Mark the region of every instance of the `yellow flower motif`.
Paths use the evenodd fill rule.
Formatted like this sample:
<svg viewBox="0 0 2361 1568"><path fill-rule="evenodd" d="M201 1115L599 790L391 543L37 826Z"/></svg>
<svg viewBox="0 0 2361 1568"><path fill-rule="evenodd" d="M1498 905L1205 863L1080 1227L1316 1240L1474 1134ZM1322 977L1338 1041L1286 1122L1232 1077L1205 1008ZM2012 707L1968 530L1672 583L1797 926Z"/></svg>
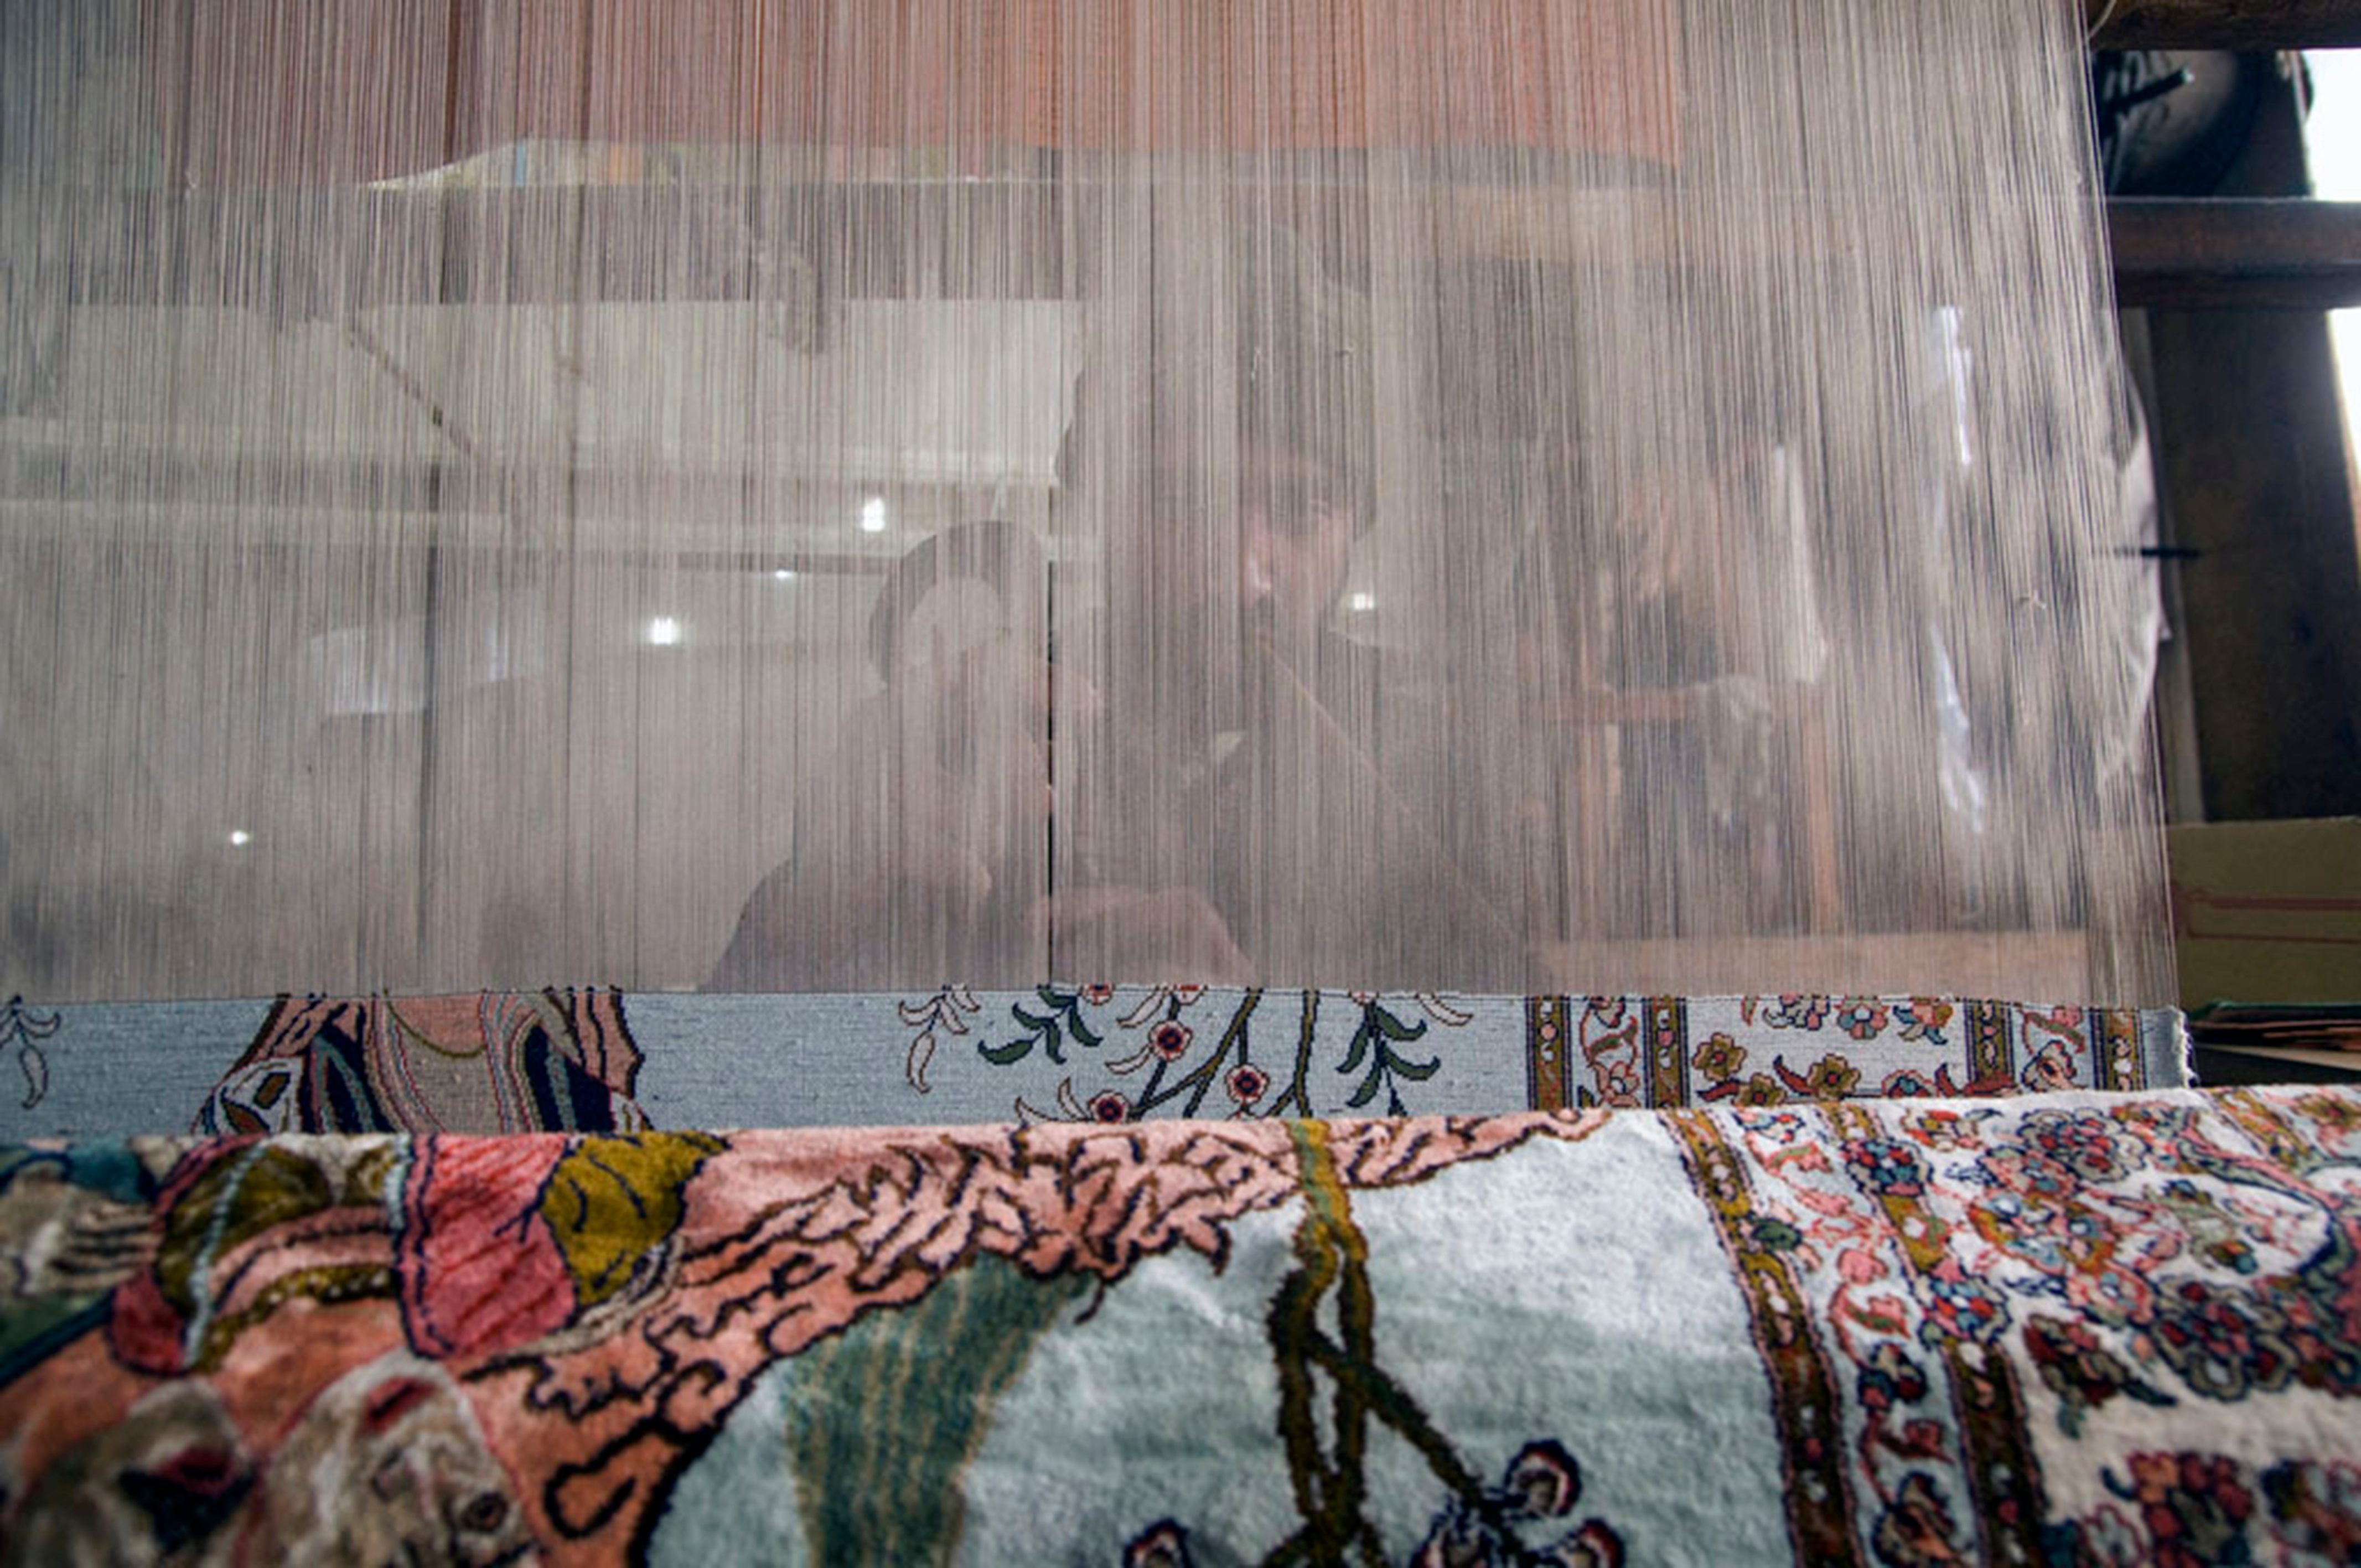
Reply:
<svg viewBox="0 0 2361 1568"><path fill-rule="evenodd" d="M1719 1080L1733 1077L1744 1067L1747 1053L1728 1033L1714 1033L1695 1053L1691 1062L1697 1071L1708 1079Z"/></svg>
<svg viewBox="0 0 2361 1568"><path fill-rule="evenodd" d="M1824 1100L1841 1099L1858 1084L1861 1074L1840 1055L1831 1054L1824 1058L1810 1069L1806 1079L1806 1089L1814 1097Z"/></svg>

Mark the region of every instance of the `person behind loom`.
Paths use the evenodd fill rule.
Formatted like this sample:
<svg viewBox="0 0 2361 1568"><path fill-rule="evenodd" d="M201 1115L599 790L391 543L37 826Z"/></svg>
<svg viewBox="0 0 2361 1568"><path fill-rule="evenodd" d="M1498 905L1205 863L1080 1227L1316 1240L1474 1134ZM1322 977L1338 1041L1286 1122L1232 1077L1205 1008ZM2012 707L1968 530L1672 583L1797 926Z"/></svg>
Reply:
<svg viewBox="0 0 2361 1568"><path fill-rule="evenodd" d="M948 528L916 545L890 567L870 616L867 655L885 687L848 716L846 745L797 789L793 857L769 873L752 893L706 989L730 992L894 987L914 981L1028 985L1052 977L1043 971L1052 920L1104 921L1119 938L1115 952L1127 968L1223 982L1243 980L1247 965L1202 899L1097 886L1052 898L1046 869L1052 808L1049 752L1052 682L1044 605L1048 571L1038 540L1011 522L990 521Z"/></svg>
<svg viewBox="0 0 2361 1568"><path fill-rule="evenodd" d="M1419 876L1396 877L1350 846L1302 841L1319 824L1278 822L1280 769L1314 775L1321 795L1355 800L1361 821L1395 822L1385 837L1417 859L1398 778L1381 779L1370 754L1386 691L1375 653L1332 629L1358 511L1339 484L1302 459L1254 459L1246 466L1234 604L1177 600L1157 614L1200 624L1232 610L1245 658L1202 728L1109 720L1078 660L1052 663L1044 621L1046 567L1038 540L1007 521L958 525L920 543L890 568L871 616L867 652L885 687L848 717L846 747L797 790L794 856L766 876L750 897L707 989L731 992L905 985L922 973L961 982L1014 984L1081 978L1243 984L1273 971L1239 932L1268 950L1274 883L1291 875L1341 895L1361 924L1346 934L1366 951L1421 930ZM1113 821L1108 804L1150 772L1168 782L1156 818ZM1456 919L1475 930L1490 919L1471 903ZM1088 642L1103 619L1070 627L1069 641ZM1135 717L1191 705L1135 704ZM1220 829L1194 837L1176 830L1199 822ZM1052 715L1063 731L1052 767ZM1068 845L1049 872L1055 835Z"/></svg>
<svg viewBox="0 0 2361 1568"><path fill-rule="evenodd" d="M1063 530L1099 563L1104 613L1075 616L1061 581L1057 663L1049 661L1047 566L1032 535L998 521L949 530L895 566L872 621L872 652L888 689L851 728L854 749L798 801L797 856L758 887L710 983L719 990L904 985L927 981L1027 985L1047 980L1513 987L1522 967L1517 938L1446 847L1444 723L1417 716L1408 684L1334 626L1355 539L1367 521L1367 420L1320 327L1337 294L1285 236L1248 236L1226 343L1168 353L1143 379L1111 377L1069 429L1060 461ZM1208 367L1227 372L1235 398L1213 424L1181 412Z"/></svg>
<svg viewBox="0 0 2361 1568"><path fill-rule="evenodd" d="M1156 291L1144 305L1144 348L1095 367L1061 458L1060 523L1104 548L1104 620L1060 632L1061 666L1088 673L1104 718L1060 763L1060 817L1061 866L1082 881L1192 889L1210 904L1263 984L1515 990L1529 972L1521 938L1469 868L1476 857L1454 834L1483 835L1483 811L1454 784L1453 674L1430 659L1417 666L1343 635L1337 624L1356 542L1374 520L1375 355L1367 302L1287 230L1255 226L1238 235L1219 293L1196 293L1193 276ZM1101 933L1066 928L1055 954L1060 973L1113 975Z"/></svg>

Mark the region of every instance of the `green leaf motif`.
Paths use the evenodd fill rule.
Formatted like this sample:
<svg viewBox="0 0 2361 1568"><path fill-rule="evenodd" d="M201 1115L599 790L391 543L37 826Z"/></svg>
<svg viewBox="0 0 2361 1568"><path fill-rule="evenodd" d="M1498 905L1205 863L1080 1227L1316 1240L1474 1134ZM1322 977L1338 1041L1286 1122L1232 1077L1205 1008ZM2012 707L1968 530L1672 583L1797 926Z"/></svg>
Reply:
<svg viewBox="0 0 2361 1568"><path fill-rule="evenodd" d="M1340 1075L1351 1075L1367 1063L1367 1074L1346 1103L1348 1109L1363 1109L1374 1102L1381 1091L1387 1095L1387 1114L1405 1114L1396 1080L1424 1082L1440 1069L1440 1057L1422 1062L1412 1060L1393 1050L1391 1043L1420 1039L1428 1032L1428 1023L1407 1024L1381 1003L1374 1000L1362 1003L1362 1018L1351 1040L1345 1059L1338 1069Z"/></svg>
<svg viewBox="0 0 2361 1568"><path fill-rule="evenodd" d="M997 1047L979 1043L979 1054L988 1062L995 1066L1009 1067L1030 1054L1038 1042L1038 1037L1028 1036Z"/></svg>
<svg viewBox="0 0 2361 1568"><path fill-rule="evenodd" d="M1027 1032L1025 1036L997 1047L978 1042L979 1054L991 1065L1005 1067L1021 1061L1038 1047L1043 1048L1053 1064L1065 1065L1064 1045L1069 1036L1077 1046L1095 1048L1103 1044L1103 1036L1092 1028L1083 1015L1081 992L1045 985L1035 990L1046 1011L1033 1012L1021 1005L1011 1007L1012 1019Z"/></svg>

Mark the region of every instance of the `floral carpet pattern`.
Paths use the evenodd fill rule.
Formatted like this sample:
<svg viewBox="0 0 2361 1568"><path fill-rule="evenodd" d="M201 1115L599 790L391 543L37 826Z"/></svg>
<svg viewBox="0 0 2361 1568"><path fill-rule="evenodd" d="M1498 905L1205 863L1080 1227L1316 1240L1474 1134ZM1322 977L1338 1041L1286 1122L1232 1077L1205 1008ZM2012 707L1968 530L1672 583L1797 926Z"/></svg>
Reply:
<svg viewBox="0 0 2361 1568"><path fill-rule="evenodd" d="M0 1139L189 1134L620 1132L653 1127L933 1124L1479 1113L1595 1106L1657 1109L2188 1087L2183 1025L2178 1013L1960 999L1795 994L1728 997L1480 996L1164 986L1048 986L1007 993L950 986L910 995L720 995L560 988L444 996L45 1005L15 999L0 1014L0 1051L16 1058L24 1092L0 1095Z"/></svg>
<svg viewBox="0 0 2361 1568"><path fill-rule="evenodd" d="M1670 1112L1572 1106L1495 1116L1213 1120L743 1133L576 1130L501 1137L307 1135L19 1145L0 1152L0 1526L6 1562L1102 1563L1105 1564L1796 1563L2345 1563L2361 1552L2361 1092L2323 1089L1752 1102L1742 1093Z"/></svg>

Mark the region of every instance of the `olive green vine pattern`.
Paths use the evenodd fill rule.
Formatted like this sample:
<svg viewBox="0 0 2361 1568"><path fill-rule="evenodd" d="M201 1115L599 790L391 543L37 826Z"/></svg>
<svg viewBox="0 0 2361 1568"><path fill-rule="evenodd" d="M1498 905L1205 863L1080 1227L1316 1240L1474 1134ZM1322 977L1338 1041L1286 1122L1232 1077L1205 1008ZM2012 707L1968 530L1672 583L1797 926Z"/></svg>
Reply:
<svg viewBox="0 0 2361 1568"><path fill-rule="evenodd" d="M1448 1024L1466 1021L1427 998L1420 1001L1433 1017L1410 1019L1399 1006L1371 993L1352 993L1345 1002L1359 1013L1335 1075L1355 1083L1340 1105L1319 1092L1331 1080L1315 1070L1315 1043L1323 994L1305 990L1291 1025L1291 1063L1279 1075L1255 1060L1253 1025L1268 996L1260 988L1245 991L1206 1053L1194 1047L1198 1032L1183 1016L1197 994L1194 988L1162 987L1113 1025L1147 1042L1130 1055L1110 1061L1109 1025L1093 1022L1090 1009L1112 1000L1106 989L1044 986L1011 1010L1018 1032L998 1044L980 1037L975 1047L982 1059L995 1067L1012 1067L1038 1054L1055 1066L1068 1066L1070 1052L1097 1052L1104 1069L1120 1077L1145 1072L1136 1092L1108 1086L1085 1101L1074 1093L1071 1077L1061 1085L1054 1112L1018 1102L1019 1114L1029 1120L1136 1121L1160 1112L1188 1117L1213 1114L1310 1118L1340 1111L1406 1115L1401 1086L1424 1082L1440 1070L1442 1058L1404 1048L1426 1038L1436 1017Z"/></svg>
<svg viewBox="0 0 2361 1568"><path fill-rule="evenodd" d="M1262 1558L1268 1568L1384 1567L1392 1561L1368 1509L1367 1456L1372 1441L1387 1431L1413 1449L1445 1492L1415 1562L1498 1565L1551 1563L1565 1568L1620 1568L1624 1552L1620 1534L1596 1518L1565 1530L1583 1487L1578 1464L1562 1444L1548 1439L1529 1442L1510 1462L1500 1486L1485 1485L1403 1387L1378 1364L1367 1241L1356 1223L1323 1123L1290 1123L1306 1207L1292 1240L1294 1265L1271 1299L1265 1319L1279 1388L1276 1429L1287 1463L1299 1525ZM1202 1564L1190 1529L1168 1517L1130 1540L1122 1560L1126 1568L1212 1568L1218 1548L1207 1542ZM1556 1536L1537 1551L1524 1543L1521 1526ZM1324 1384L1328 1420L1320 1420Z"/></svg>
<svg viewBox="0 0 2361 1568"><path fill-rule="evenodd" d="M1519 1562L1528 1555L1501 1501L1489 1492L1404 1389L1378 1365L1374 1334L1375 1299L1367 1271L1368 1252L1329 1148L1327 1127L1316 1122L1298 1122L1291 1126L1303 1175L1307 1211L1293 1237L1297 1263L1272 1299L1267 1321L1280 1387L1279 1425L1302 1524L1265 1560L1275 1568L1292 1563L1386 1563L1382 1542L1366 1513L1365 1460L1372 1420L1408 1442L1463 1507L1473 1511ZM1332 1443L1323 1453L1316 1412L1316 1373L1330 1379ZM1333 1294L1338 1332L1333 1338L1320 1324L1320 1311Z"/></svg>

